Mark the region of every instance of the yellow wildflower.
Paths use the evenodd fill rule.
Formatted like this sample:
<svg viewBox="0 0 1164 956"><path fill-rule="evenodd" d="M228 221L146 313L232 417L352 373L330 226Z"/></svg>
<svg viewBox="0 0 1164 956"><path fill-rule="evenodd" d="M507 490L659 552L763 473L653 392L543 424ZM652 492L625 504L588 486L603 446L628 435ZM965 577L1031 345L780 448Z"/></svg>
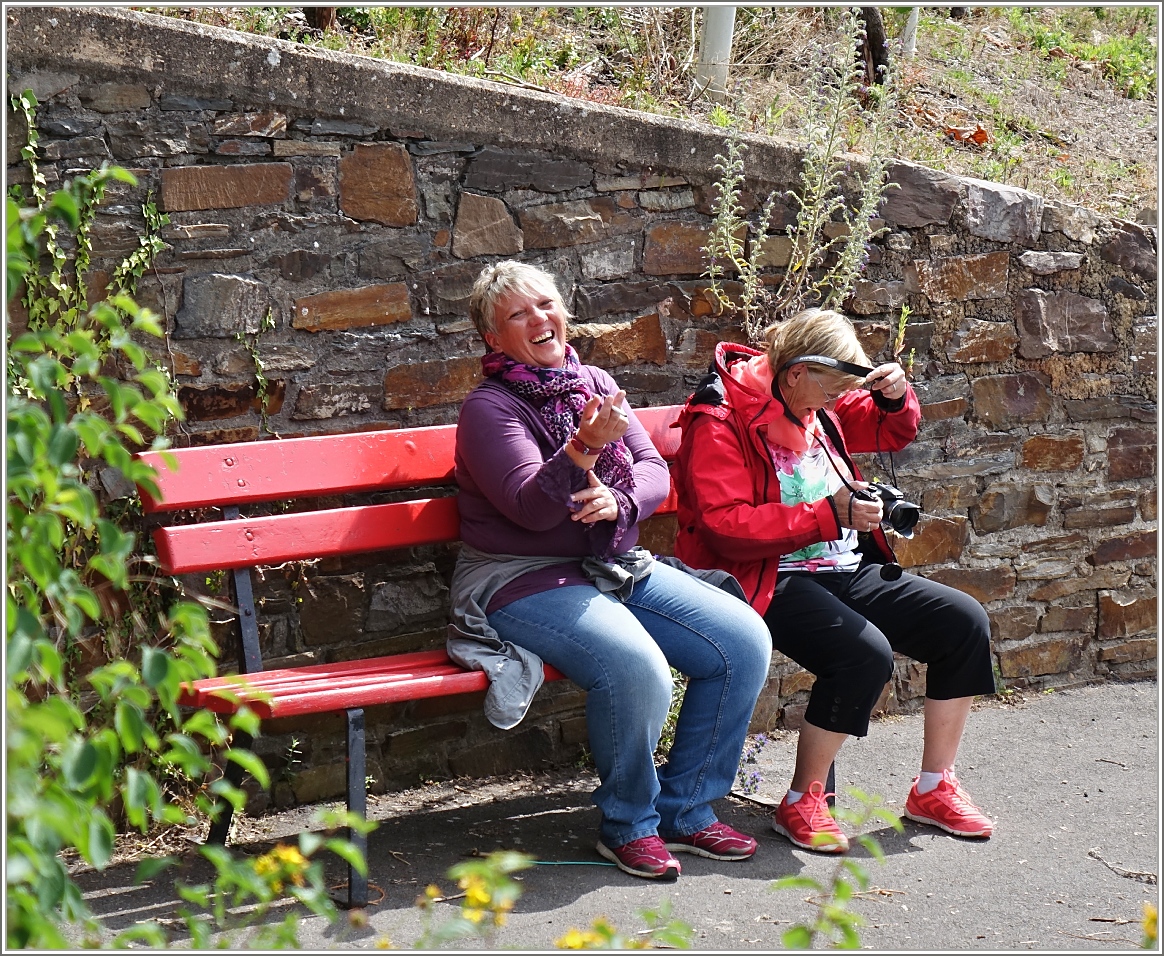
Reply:
<svg viewBox="0 0 1164 956"><path fill-rule="evenodd" d="M483 880L478 877L472 876L461 880L461 886L466 890L466 905L475 908L483 908L489 906L491 895Z"/></svg>
<svg viewBox="0 0 1164 956"><path fill-rule="evenodd" d="M1143 928L1144 934L1144 948L1153 947L1158 941L1158 912L1156 906L1151 903L1145 903L1144 908Z"/></svg>
<svg viewBox="0 0 1164 956"><path fill-rule="evenodd" d="M571 928L561 937L555 941L555 947L563 949L571 949L578 950L584 948L586 940L582 932L575 928Z"/></svg>

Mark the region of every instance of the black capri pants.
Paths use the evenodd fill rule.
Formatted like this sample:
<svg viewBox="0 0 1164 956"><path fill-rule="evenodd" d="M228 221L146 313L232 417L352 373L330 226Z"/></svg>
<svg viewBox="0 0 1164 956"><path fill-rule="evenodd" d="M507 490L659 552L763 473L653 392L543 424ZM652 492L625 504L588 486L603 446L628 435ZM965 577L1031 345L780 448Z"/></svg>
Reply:
<svg viewBox="0 0 1164 956"><path fill-rule="evenodd" d="M904 572L895 582L881 579L879 564L864 562L854 572L786 572L779 576L773 600L764 617L776 649L816 676L805 715L806 721L822 729L861 737L867 735L870 714L893 671L893 651L927 664L927 698L943 700L995 693L988 614L975 599L951 587Z"/></svg>

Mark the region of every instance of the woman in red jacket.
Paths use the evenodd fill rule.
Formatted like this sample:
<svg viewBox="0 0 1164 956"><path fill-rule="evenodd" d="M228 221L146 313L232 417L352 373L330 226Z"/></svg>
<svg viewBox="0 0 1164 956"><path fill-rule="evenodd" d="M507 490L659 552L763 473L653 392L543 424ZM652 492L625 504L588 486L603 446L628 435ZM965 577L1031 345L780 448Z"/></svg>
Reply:
<svg viewBox="0 0 1164 956"><path fill-rule="evenodd" d="M954 775L954 762L973 696L995 693L987 615L977 601L955 589L900 571L884 531L882 499L868 492L849 454L900 451L914 438L921 417L918 402L901 366L893 362L871 369L850 321L839 313L812 308L768 329L765 352L721 342L712 370L689 400L681 418L682 444L672 472L679 500L676 556L693 567L727 569L741 582L752 606L765 617L776 648L816 676L800 734L792 785L773 817L773 827L798 846L823 852L845 852L849 842L829 812L823 780L847 735L866 736L871 712L892 672L894 650L928 665L921 770L909 792L905 816L964 837L990 837L993 823L974 806Z"/></svg>

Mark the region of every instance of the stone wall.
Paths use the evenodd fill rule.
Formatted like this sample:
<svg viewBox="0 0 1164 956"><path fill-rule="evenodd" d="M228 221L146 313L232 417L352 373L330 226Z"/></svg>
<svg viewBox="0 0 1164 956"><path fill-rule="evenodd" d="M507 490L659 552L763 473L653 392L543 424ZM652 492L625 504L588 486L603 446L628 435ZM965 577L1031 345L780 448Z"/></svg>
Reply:
<svg viewBox="0 0 1164 956"><path fill-rule="evenodd" d="M481 349L465 312L470 285L483 264L512 256L552 270L575 316L574 343L585 360L611 370L637 406L681 403L706 367L716 340L741 337L731 319L717 316L701 279L713 158L724 147L721 130L114 9L8 8L8 88L37 92L42 166L50 184L107 160L134 170L141 185L111 191L94 232L96 263L108 269L137 244L143 199L152 192L170 218L166 251L140 285L140 299L164 317L170 336L159 357L174 372L188 417L177 444L249 440L454 422L460 400L478 379ZM916 350L915 382L925 410L920 436L895 462L897 481L926 511L916 537L897 546L903 564L973 594L989 608L1001 684L1036 687L1156 674L1156 233L1015 189L898 162L882 215L887 227L848 306L870 354L884 358L900 305L913 309L905 346ZM257 593L264 613L263 650L275 666L406 651L441 643L452 554L447 548L416 550L262 571ZM475 775L569 760L585 745L584 696L564 683L547 687L520 728L503 734L484 723L478 698L426 701L369 712L369 770L381 788L433 775ZM274 769L276 802L309 801L342 793L342 725L339 716L272 724L259 744ZM778 656L753 727L798 726L812 679ZM796 146L749 135L747 158L754 195L793 185L799 167ZM902 661L880 705L887 713L919 706L925 668ZM651 520L647 540L668 551L674 523ZM25 131L9 113L8 157L17 158ZM774 277L788 260L779 240L769 256ZM9 184L28 180L18 164L6 170ZM259 395L254 353L270 385ZM888 477L887 464L871 459L865 470Z"/></svg>

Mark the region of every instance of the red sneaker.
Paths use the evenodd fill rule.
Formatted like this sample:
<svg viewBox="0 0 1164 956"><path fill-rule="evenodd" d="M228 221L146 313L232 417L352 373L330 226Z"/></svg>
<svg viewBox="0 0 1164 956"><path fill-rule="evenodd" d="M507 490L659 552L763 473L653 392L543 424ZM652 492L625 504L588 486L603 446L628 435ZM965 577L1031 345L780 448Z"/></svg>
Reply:
<svg viewBox="0 0 1164 956"><path fill-rule="evenodd" d="M680 863L671 855L661 839L656 835L633 840L621 846L609 848L600 841L597 845L598 853L615 864L623 871L636 876L668 882L675 881L681 871Z"/></svg>
<svg viewBox="0 0 1164 956"><path fill-rule="evenodd" d="M772 827L776 832L785 836L798 847L824 853L844 853L849 847L848 838L840 829L830 811L827 801L828 794L820 781L812 781L808 791L794 804L788 804L786 795L773 815Z"/></svg>
<svg viewBox="0 0 1164 956"><path fill-rule="evenodd" d="M725 824L718 821L688 836L667 838L665 846L668 851L693 853L711 859L725 861L740 861L748 859L756 853L757 843L755 839L737 831Z"/></svg>
<svg viewBox="0 0 1164 956"><path fill-rule="evenodd" d="M941 781L935 789L923 794L917 792L918 778L915 778L905 805L905 816L913 821L936 826L956 836L988 839L992 834L993 824L972 802L950 770L944 770Z"/></svg>

